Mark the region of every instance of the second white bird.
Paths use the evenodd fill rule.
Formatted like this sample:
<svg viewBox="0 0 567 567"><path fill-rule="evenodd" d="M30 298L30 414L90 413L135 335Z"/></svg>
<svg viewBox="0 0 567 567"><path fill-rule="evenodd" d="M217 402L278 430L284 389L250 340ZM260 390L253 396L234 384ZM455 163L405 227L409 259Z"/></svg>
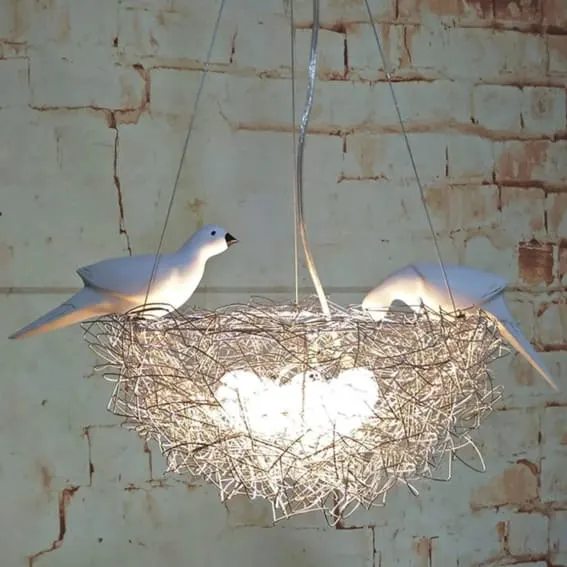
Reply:
<svg viewBox="0 0 567 567"><path fill-rule="evenodd" d="M496 322L502 335L517 351L523 355L538 372L554 389L558 389L549 372L538 354L524 335L506 305L504 294L508 282L500 276L461 265L444 265L452 297L448 292L440 264L419 263L407 266L390 275L364 298L362 305L376 321L382 320L390 306L396 299L417 310L422 304L434 311L442 310L449 313L455 310L465 312L473 308L480 308Z"/></svg>

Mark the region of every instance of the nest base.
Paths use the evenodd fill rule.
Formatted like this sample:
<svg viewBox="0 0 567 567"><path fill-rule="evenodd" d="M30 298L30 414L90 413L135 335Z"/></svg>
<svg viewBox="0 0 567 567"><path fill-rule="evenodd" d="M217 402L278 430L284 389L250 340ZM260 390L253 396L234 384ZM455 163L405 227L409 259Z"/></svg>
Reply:
<svg viewBox="0 0 567 567"><path fill-rule="evenodd" d="M336 510L376 504L396 485L430 478L441 461L472 441L470 436L500 399L500 388L494 385L487 370L490 363L504 354L503 344L494 324L480 312L467 313L465 317L431 317L429 313L394 313L388 322L377 324L358 307L344 308L331 304L331 319L324 318L314 297L296 305L254 300L244 305L230 305L214 311L190 309L154 321L122 316L109 316L85 326L87 343L107 363L100 368L107 379L116 382L108 409L126 420L125 424L146 439L157 440L171 472L188 473L216 484L224 500L239 494L271 501L275 520L319 508L338 518Z"/></svg>

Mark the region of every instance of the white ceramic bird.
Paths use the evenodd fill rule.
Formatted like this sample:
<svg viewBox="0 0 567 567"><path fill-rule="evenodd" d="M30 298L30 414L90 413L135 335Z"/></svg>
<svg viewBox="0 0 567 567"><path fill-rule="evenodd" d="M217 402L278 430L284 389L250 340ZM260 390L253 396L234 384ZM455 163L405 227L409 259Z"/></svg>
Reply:
<svg viewBox="0 0 567 567"><path fill-rule="evenodd" d="M209 224L196 231L185 244L174 253L160 255L155 269L156 255L143 255L108 259L78 269L77 273L83 281L84 288L62 304L10 336L9 339L19 339L62 328L90 318L111 314L127 312L145 305L160 304L161 316L179 308L187 302L201 281L207 260L225 251L239 241L220 226ZM154 273L148 294L148 287L152 272Z"/></svg>
<svg viewBox="0 0 567 567"><path fill-rule="evenodd" d="M465 312L473 308L480 308L496 322L502 335L517 351L523 355L538 372L556 391L558 388L537 352L523 334L506 305L504 293L508 283L504 278L494 274L459 265L444 265L456 310ZM379 321L384 318L389 307L396 300L401 301L416 311L423 305L434 311L454 312L453 303L448 291L440 264L419 263L404 267L390 275L368 294L362 302L362 306L374 320Z"/></svg>

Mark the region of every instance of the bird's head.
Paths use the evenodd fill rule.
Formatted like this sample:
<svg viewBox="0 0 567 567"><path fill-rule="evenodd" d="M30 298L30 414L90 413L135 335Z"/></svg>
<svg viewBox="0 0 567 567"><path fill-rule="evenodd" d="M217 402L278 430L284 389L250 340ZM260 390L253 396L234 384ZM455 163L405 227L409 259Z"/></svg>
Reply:
<svg viewBox="0 0 567 567"><path fill-rule="evenodd" d="M217 225L212 224L208 224L199 229L192 237L190 241L191 245L199 248L203 257L207 259L226 251L229 247L238 242L238 240L223 228Z"/></svg>

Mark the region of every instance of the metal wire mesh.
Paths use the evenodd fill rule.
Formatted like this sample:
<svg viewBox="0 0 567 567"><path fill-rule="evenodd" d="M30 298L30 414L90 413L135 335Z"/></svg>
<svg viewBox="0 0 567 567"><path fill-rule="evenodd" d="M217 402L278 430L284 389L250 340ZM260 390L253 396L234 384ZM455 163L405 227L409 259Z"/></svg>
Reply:
<svg viewBox="0 0 567 567"><path fill-rule="evenodd" d="M341 510L357 505L370 506L399 482L408 483L429 477L443 458L470 441L470 431L477 428L499 399L501 390L491 380L487 365L503 354L502 342L492 322L477 310L462 317L430 317L428 313L394 313L388 321L378 325L358 307L343 308L330 303L331 319L323 317L315 297L296 305L254 300L244 305L229 305L216 310L190 310L153 321L124 315L109 316L84 326L89 346L106 362L101 371L116 384L108 407L144 438L157 440L168 464L168 471L197 475L218 486L224 500L241 493L271 501L276 519L316 509L330 510L329 497L341 502Z"/></svg>

